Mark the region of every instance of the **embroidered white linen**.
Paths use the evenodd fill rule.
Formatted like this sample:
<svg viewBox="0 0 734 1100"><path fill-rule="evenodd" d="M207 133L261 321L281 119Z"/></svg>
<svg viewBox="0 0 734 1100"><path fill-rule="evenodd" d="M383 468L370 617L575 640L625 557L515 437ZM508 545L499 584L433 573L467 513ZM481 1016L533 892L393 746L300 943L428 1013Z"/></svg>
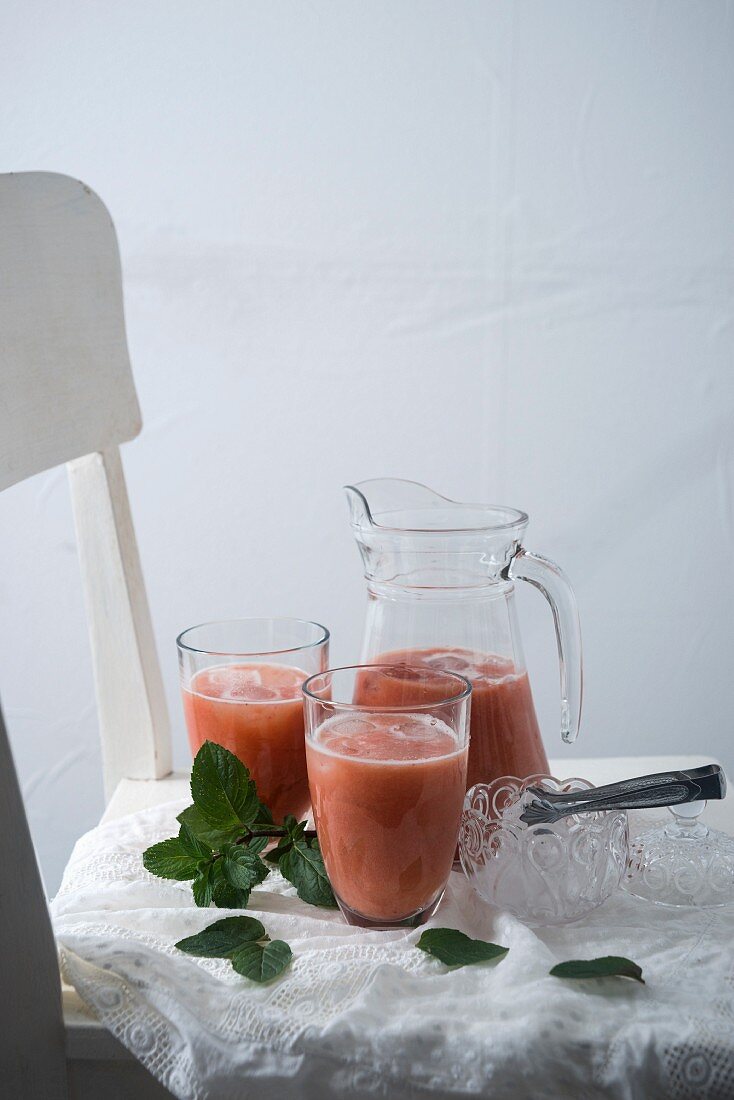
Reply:
<svg viewBox="0 0 734 1100"><path fill-rule="evenodd" d="M421 933L369 932L347 926L337 912L304 905L276 870L251 897L249 912L261 919L271 937L287 940L295 957L290 968L270 985L258 986L237 975L226 961L198 959L177 952L172 944L230 912L195 908L189 884L156 879L144 870L140 854L149 844L175 834L182 803L171 803L97 827L78 841L51 909L65 977L110 1030L181 1100L240 1100L314 1098L485 1096L493 1100L586 1098L724 1100L734 1095L734 910L668 910L619 894L579 924L534 932L507 915L488 909L456 872L432 925L449 926L511 947L503 961L451 971L413 946ZM647 985L616 979L575 984L548 976L556 961L606 954L629 955L642 965Z"/></svg>

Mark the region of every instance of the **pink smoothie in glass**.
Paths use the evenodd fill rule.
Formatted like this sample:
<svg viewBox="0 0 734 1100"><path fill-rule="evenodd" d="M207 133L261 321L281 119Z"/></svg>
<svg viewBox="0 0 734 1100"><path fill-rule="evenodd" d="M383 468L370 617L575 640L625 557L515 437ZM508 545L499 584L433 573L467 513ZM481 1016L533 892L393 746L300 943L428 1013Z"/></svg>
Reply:
<svg viewBox="0 0 734 1100"><path fill-rule="evenodd" d="M308 675L302 669L273 664L254 663L223 665L207 668L197 672L182 693L191 750L194 755L207 739L217 743L232 751L248 768L257 786L259 797L271 811L276 822L282 822L284 815L290 813L301 819L307 811L310 803L304 743L304 720L301 687Z"/></svg>
<svg viewBox="0 0 734 1100"><path fill-rule="evenodd" d="M333 716L320 726L306 744L309 783L316 825L327 872L338 899L357 915L376 921L400 921L428 907L443 891L452 865L466 784L467 750L447 724L429 714L353 714Z"/></svg>
<svg viewBox="0 0 734 1100"><path fill-rule="evenodd" d="M405 649L383 654L373 659L374 663L431 668L460 674L472 683L472 693L467 788L478 782L488 782L505 774L523 778L537 773L548 774L548 763L538 725L526 670L517 670L510 659L493 654L487 654L457 647ZM407 666L404 674L370 676L368 669L361 673L355 702L376 706L400 706L405 698L415 699L416 685ZM439 699L445 689L442 679L437 678L434 697ZM428 701L431 697L430 684L420 686Z"/></svg>

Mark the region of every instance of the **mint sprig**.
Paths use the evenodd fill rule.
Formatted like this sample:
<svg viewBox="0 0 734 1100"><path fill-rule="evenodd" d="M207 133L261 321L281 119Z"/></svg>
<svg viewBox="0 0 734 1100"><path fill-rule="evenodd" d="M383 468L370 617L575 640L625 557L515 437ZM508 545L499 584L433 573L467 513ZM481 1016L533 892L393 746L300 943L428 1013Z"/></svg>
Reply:
<svg viewBox="0 0 734 1100"><path fill-rule="evenodd" d="M261 801L248 769L232 752L213 742L205 742L196 754L191 773L192 804L179 814L180 834L152 846L143 853L143 865L155 876L181 881L191 881L194 901L198 907L247 908L251 891L269 875L272 864L277 864L285 878L295 886L298 896L307 903L328 908L337 907L324 865L316 834L290 814L281 825L276 825L268 807ZM234 969L256 981L267 981L285 968L291 957L289 946L277 940L262 947L256 940L238 945L242 953L232 958ZM279 840L276 849L268 855L263 854L271 837Z"/></svg>
<svg viewBox="0 0 734 1100"><path fill-rule="evenodd" d="M180 950L196 957L229 959L234 969L240 974L258 983L268 982L280 974L289 964L292 958L291 948L283 941L270 941L261 922L251 917L242 916L222 919L209 926L196 935L183 939L174 945Z"/></svg>
<svg viewBox="0 0 734 1100"><path fill-rule="evenodd" d="M284 877L294 885L300 898L310 904L331 908L337 907L327 876L315 832L306 830L306 824L289 815L283 825L275 825L270 811L259 798L255 783L245 765L230 751L212 742L205 742L195 756L191 778L193 804L177 815L180 826L179 836L152 846L143 853L145 868L159 877L191 882L196 905L204 907L245 908L252 890L270 874L269 862L279 864ZM266 857L262 855L271 838L278 838L278 847Z"/></svg>

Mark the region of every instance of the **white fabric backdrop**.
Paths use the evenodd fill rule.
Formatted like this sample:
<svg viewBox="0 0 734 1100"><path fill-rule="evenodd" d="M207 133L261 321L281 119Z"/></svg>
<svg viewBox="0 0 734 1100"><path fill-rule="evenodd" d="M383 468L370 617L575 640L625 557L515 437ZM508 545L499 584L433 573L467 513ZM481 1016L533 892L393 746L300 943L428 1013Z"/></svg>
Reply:
<svg viewBox="0 0 734 1100"><path fill-rule="evenodd" d="M139 0L6 0L0 11L0 171L46 168L80 176L102 195L117 221L124 267L131 351L146 427L124 458L174 722L178 765L188 758L177 691L174 634L208 617L274 613L316 618L333 628L335 660L355 657L362 625L364 591L339 489L346 480L389 474L420 479L451 495L513 503L532 514L527 545L561 561L577 588L584 631L587 697L579 754L710 751L732 767L731 669L734 653L733 502L734 10L725 0L694 3L381 0L354 2ZM94 699L65 473L60 469L7 492L0 501L0 691L49 888L54 890L75 836L95 822L102 804ZM546 740L557 754L557 679L550 616L532 591L521 598L527 653Z"/></svg>

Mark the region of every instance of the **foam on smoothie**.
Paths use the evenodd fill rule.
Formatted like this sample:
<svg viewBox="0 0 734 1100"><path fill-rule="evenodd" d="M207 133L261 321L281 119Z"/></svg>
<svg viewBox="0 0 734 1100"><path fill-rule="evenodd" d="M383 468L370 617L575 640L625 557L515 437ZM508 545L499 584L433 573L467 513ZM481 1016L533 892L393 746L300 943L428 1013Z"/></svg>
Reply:
<svg viewBox="0 0 734 1100"><path fill-rule="evenodd" d="M313 734L312 741L317 749L330 755L386 764L418 764L430 759L447 757L463 750L453 730L443 721L429 714L411 713L371 713L365 716L337 715L326 720Z"/></svg>
<svg viewBox="0 0 734 1100"><path fill-rule="evenodd" d="M303 670L289 666L262 663L255 665L220 665L201 670L193 676L188 689L190 693L221 702L237 704L262 702L275 703L289 701L300 698L302 685L309 675Z"/></svg>
<svg viewBox="0 0 734 1100"><path fill-rule="evenodd" d="M458 648L448 648L444 650L434 650L429 654L420 658L420 665L437 670L456 673L465 677L471 682L484 681L495 683L518 677L513 663L510 659L494 654L486 654Z"/></svg>

